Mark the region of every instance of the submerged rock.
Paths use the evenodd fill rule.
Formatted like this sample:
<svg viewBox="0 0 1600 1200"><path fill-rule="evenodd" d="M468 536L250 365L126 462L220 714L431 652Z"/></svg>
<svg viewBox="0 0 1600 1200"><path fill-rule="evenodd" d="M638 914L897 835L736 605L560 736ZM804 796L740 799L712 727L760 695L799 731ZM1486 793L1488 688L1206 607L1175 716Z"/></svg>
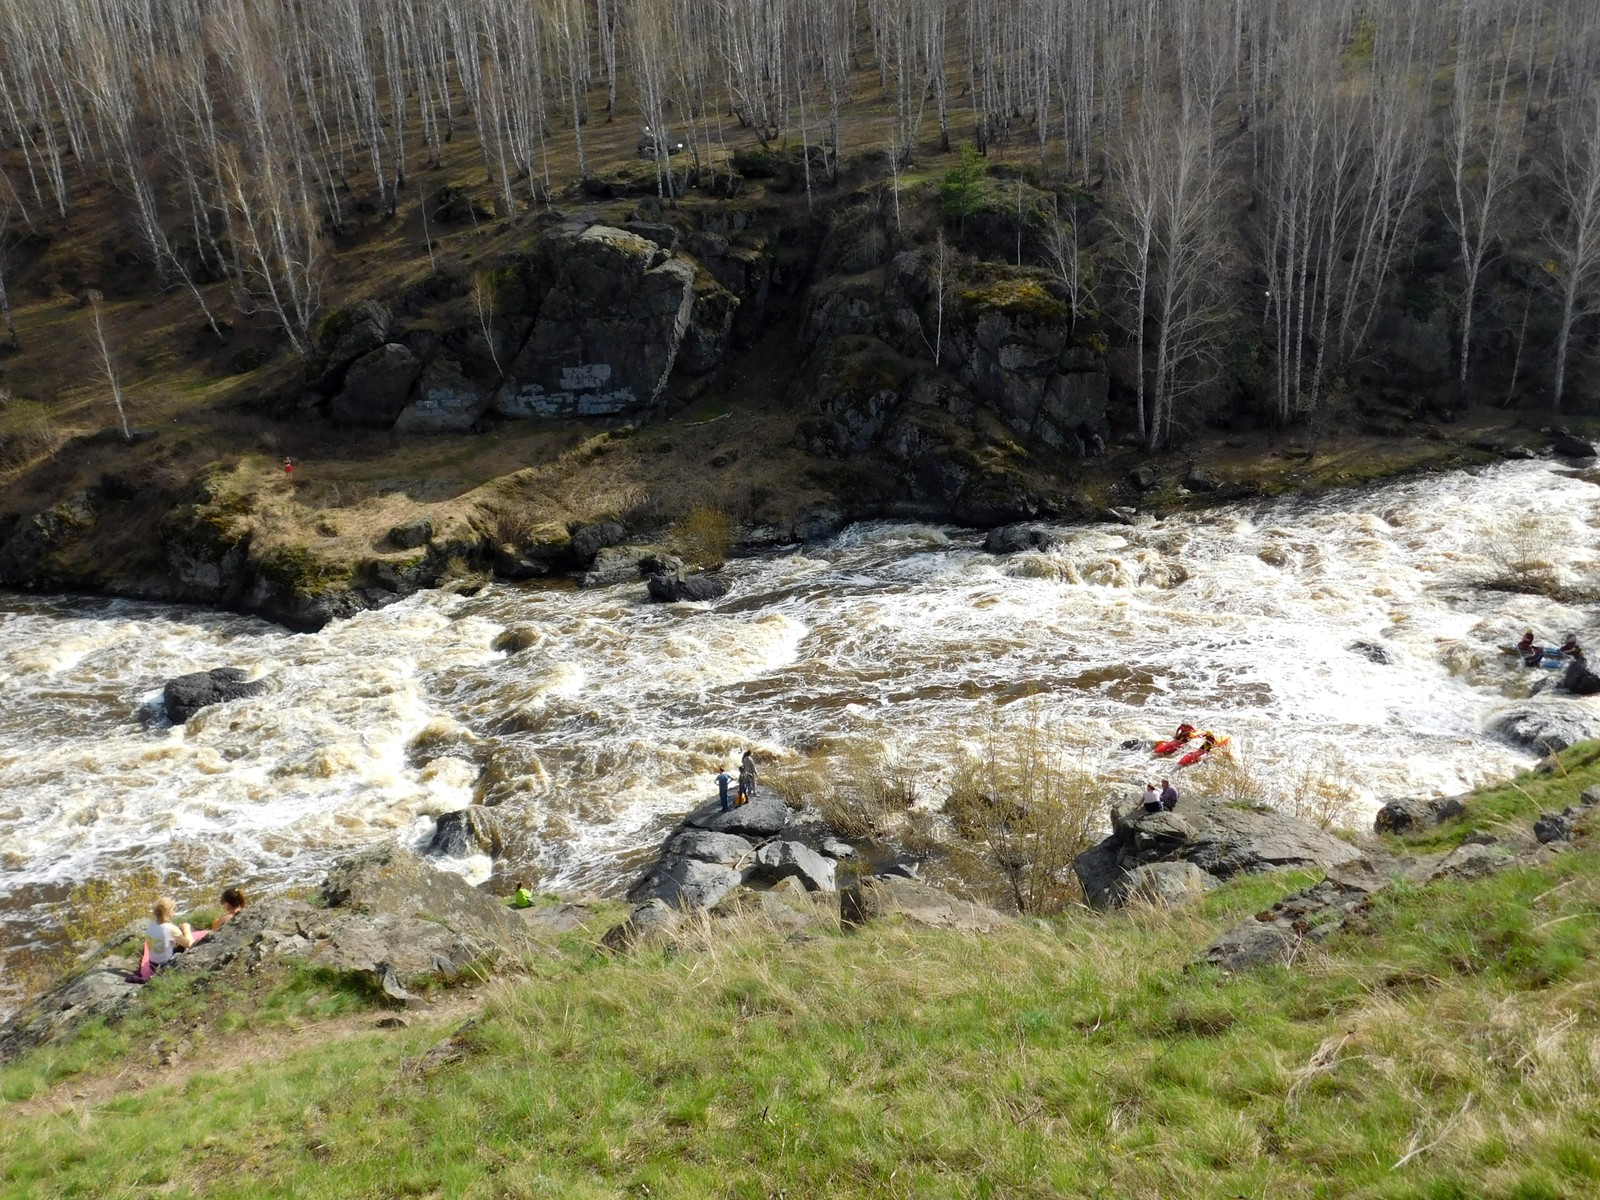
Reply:
<svg viewBox="0 0 1600 1200"><path fill-rule="evenodd" d="M1012 524L990 530L984 539L983 550L993 554L1009 554L1033 550L1049 550L1057 544L1057 539L1044 528L1022 524Z"/></svg>
<svg viewBox="0 0 1600 1200"><path fill-rule="evenodd" d="M428 847L429 852L446 856L461 857L482 853L497 857L504 853L504 844L499 820L490 808L474 805L462 810L444 814L436 818L436 828Z"/></svg>
<svg viewBox="0 0 1600 1200"><path fill-rule="evenodd" d="M1357 640L1346 647L1349 651L1362 657L1375 664L1382 665L1393 665L1397 660L1394 651L1378 642L1367 640Z"/></svg>
<svg viewBox="0 0 1600 1200"><path fill-rule="evenodd" d="M647 579L648 594L651 600L664 603L681 602L704 602L719 599L727 594L731 585L727 580L716 576L701 574L678 578L670 575L656 574Z"/></svg>
<svg viewBox="0 0 1600 1200"><path fill-rule="evenodd" d="M217 668L209 671L197 672L174 678L163 687L163 700L169 719L174 725L186 723L196 712L212 705L257 696L266 691L266 684L262 681L249 679L246 671L236 668Z"/></svg>

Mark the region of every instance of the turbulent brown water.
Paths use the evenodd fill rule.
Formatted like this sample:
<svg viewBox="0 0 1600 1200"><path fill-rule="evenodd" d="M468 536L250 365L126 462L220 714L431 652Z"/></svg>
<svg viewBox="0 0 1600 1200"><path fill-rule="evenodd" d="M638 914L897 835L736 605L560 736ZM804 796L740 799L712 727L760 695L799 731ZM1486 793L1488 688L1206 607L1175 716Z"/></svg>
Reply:
<svg viewBox="0 0 1600 1200"><path fill-rule="evenodd" d="M824 745L888 745L937 802L937 775L988 719L1046 719L1099 771L1134 785L1149 759L1117 747L1124 739L1162 735L1183 718L1232 734L1241 759L1263 780L1291 778L1309 762L1362 796L1365 812L1388 795L1457 791L1527 764L1528 756L1484 734L1486 720L1528 681L1495 650L1528 624L1549 638L1590 623L1588 614L1540 597L1485 589L1512 541L1546 543L1567 577L1592 577L1600 555L1600 488L1544 463L1516 463L1323 498L1226 507L1125 528L1064 526L1058 552L992 558L970 533L910 525L856 525L831 541L732 565L733 593L717 605L647 606L638 585L597 590L496 586L473 598L430 593L303 637L236 615L102 599L0 597L0 931L0 948L16 956L48 939L74 882L143 865L210 887L237 880L259 887L313 879L339 851L387 839L424 845L436 815L469 804L477 787L493 789L521 860L544 888L614 888L673 816L710 796L710 776L748 743L781 760ZM205 711L183 727L166 723L159 688L170 676L220 665L238 665L269 681L265 696ZM1359 638L1386 646L1395 661L1379 665L1347 648ZM504 631L522 631L523 651L494 649ZM480 880L487 858L449 864Z"/></svg>

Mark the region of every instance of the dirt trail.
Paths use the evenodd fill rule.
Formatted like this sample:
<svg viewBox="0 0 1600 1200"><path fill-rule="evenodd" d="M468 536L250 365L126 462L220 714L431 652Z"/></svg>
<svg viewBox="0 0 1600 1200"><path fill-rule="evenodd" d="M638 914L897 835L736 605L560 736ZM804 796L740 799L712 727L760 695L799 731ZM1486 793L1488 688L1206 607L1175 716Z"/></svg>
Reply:
<svg viewBox="0 0 1600 1200"><path fill-rule="evenodd" d="M380 1028L397 1017L406 1027L435 1027L441 1036L465 1019L481 1012L492 988L450 991L431 1003L398 1014L373 1010L319 1021L274 1026L223 1034L211 1029L198 1047L190 1034L157 1051L153 1045L119 1058L109 1074L73 1076L38 1094L0 1109L8 1118L21 1119L55 1115L81 1118L112 1099L153 1089L184 1085L193 1075L226 1072L284 1058L309 1048ZM167 1039L157 1034L157 1042L166 1043Z"/></svg>

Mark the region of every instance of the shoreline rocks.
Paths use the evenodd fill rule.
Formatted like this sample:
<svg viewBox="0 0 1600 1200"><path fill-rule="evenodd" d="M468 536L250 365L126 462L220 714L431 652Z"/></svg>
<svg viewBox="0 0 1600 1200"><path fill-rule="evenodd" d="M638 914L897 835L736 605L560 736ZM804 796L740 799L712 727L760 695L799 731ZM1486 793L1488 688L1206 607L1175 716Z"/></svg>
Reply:
<svg viewBox="0 0 1600 1200"><path fill-rule="evenodd" d="M401 1003L416 999L410 990L434 980L452 981L494 965L502 953L517 944L523 924L507 907L450 872L438 870L402 847L386 846L355 854L330 870L320 890L321 905L280 897L257 902L161 969L163 974L200 976L225 971L252 972L269 963L293 960L358 978ZM131 954L114 953L73 974L13 1015L0 1029L0 1063L68 1033L92 1017L121 1015L140 993L141 985L123 978L136 968L142 924L124 938Z"/></svg>
<svg viewBox="0 0 1600 1200"><path fill-rule="evenodd" d="M1112 831L1103 841L1078 855L1073 864L1090 907L1103 910L1123 905L1137 889L1156 897L1192 893L1205 885L1191 872L1140 873L1141 869L1156 864L1186 863L1216 882L1239 874L1313 866L1334 868L1362 857L1359 848L1294 817L1268 809L1242 807L1212 798L1185 799L1176 812L1145 813L1141 810L1112 814Z"/></svg>

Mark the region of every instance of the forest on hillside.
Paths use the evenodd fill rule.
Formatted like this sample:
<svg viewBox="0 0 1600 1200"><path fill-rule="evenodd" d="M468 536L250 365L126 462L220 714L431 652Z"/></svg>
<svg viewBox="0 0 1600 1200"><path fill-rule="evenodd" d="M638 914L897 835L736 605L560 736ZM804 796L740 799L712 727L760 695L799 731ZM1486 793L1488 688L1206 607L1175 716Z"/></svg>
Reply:
<svg viewBox="0 0 1600 1200"><path fill-rule="evenodd" d="M328 262L354 213L390 215L420 202L415 176L467 142L481 158L483 193L509 221L597 171L596 131L613 120L664 134L638 141L667 203L728 173L732 144L795 156L808 197L838 182L853 159L879 161L898 202L901 176L964 146L977 171L945 173L945 215L1015 206L1018 259L1053 275L1074 303L1114 325L1130 351L1140 436L1160 441L1182 399L1228 370L1255 373L1272 419L1285 425L1319 413L1370 354L1376 326L1394 311L1446 326L1461 400L1534 398L1551 409L1595 399L1576 382L1593 352L1600 304L1600 5L1582 0L566 0L0 0L0 315L14 344L11 302L27 242L71 228L86 194L114 188L130 239L162 288L185 290L212 327L230 312L272 321L295 352L311 358L327 297ZM1025 193L985 167L999 161L1046 188Z"/></svg>

